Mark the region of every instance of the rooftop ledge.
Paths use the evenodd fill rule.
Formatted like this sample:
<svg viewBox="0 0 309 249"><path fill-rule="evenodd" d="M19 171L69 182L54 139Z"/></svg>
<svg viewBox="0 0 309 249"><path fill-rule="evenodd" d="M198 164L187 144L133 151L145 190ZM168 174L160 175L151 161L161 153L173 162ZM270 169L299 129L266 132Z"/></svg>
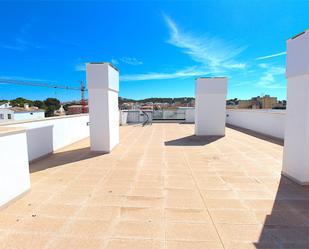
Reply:
<svg viewBox="0 0 309 249"><path fill-rule="evenodd" d="M111 63L109 62L87 62L90 64L107 64L113 68L117 71L120 72L120 70L115 66Z"/></svg>
<svg viewBox="0 0 309 249"><path fill-rule="evenodd" d="M25 129L20 127L0 127L0 137L3 136L14 134L21 133L21 132L25 132Z"/></svg>
<svg viewBox="0 0 309 249"><path fill-rule="evenodd" d="M44 121L53 120L69 118L73 118L81 116L86 116L90 114L86 113L84 114L80 114L70 115L60 116L50 117L39 119L26 120L20 121L14 121L10 122L0 123L0 127L9 126L16 124L31 123L36 122L40 122Z"/></svg>
<svg viewBox="0 0 309 249"><path fill-rule="evenodd" d="M286 110L274 109L227 109L227 111L240 112L252 112L250 113L254 112L258 113L273 114L284 115L286 114Z"/></svg>

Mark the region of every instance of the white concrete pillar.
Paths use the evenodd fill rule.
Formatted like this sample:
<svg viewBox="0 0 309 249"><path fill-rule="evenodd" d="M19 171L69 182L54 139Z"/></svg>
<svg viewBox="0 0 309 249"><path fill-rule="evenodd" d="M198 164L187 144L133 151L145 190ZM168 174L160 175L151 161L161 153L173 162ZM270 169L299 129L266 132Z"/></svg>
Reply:
<svg viewBox="0 0 309 249"><path fill-rule="evenodd" d="M119 142L119 118L118 103L119 81L119 72L115 67L108 63L88 63L86 66L86 75L88 88L89 108L90 134L91 150L93 151L109 153Z"/></svg>
<svg viewBox="0 0 309 249"><path fill-rule="evenodd" d="M308 30L293 37L287 41L287 62L286 66L287 88L287 105L285 125L284 150L282 174L303 185L309 184L309 30Z"/></svg>
<svg viewBox="0 0 309 249"><path fill-rule="evenodd" d="M195 135L200 136L225 136L226 105L227 83L227 78L223 77L216 77L212 78L199 78L196 80L195 105Z"/></svg>

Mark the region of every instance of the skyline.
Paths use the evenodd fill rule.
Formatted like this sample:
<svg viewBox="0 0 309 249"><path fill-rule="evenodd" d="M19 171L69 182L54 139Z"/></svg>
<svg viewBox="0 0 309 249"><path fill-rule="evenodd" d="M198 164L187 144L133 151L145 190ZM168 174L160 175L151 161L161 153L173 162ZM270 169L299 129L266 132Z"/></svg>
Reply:
<svg viewBox="0 0 309 249"><path fill-rule="evenodd" d="M28 81L46 82L58 85L79 86L79 80L85 81L85 62L98 61L112 62L120 71L120 97L138 99L153 97L194 97L194 78L202 76L227 76L229 80L228 98L249 99L254 96L266 94L286 100L285 57L285 40L308 28L309 18L307 14L309 9L309 1L275 1L264 3L258 1L215 1L177 2L173 1L161 2L124 1L120 2L44 2L1 2L0 6L3 11L0 24L1 35L0 42L0 65L0 78L17 79ZM80 99L79 92L62 90L56 90L0 84L0 99L9 99L20 97L35 99L44 99L48 97L55 97L63 101Z"/></svg>

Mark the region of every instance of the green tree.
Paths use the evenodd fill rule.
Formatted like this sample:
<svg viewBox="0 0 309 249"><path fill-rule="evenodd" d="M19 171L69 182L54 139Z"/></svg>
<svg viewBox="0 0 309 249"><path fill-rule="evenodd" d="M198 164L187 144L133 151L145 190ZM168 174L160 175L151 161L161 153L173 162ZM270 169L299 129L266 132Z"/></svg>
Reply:
<svg viewBox="0 0 309 249"><path fill-rule="evenodd" d="M49 117L54 116L54 111L58 110L60 107L60 101L58 99L54 98L46 98L48 99L44 100L44 105L46 106L45 111L46 109L45 113L46 117Z"/></svg>
<svg viewBox="0 0 309 249"><path fill-rule="evenodd" d="M39 100L35 100L34 102L33 100L33 105L39 108L40 109L46 109L46 107L43 101Z"/></svg>
<svg viewBox="0 0 309 249"><path fill-rule="evenodd" d="M23 107L26 103L30 105L28 106L32 106L33 105L33 101L20 97L17 98L10 101L11 105L14 106Z"/></svg>

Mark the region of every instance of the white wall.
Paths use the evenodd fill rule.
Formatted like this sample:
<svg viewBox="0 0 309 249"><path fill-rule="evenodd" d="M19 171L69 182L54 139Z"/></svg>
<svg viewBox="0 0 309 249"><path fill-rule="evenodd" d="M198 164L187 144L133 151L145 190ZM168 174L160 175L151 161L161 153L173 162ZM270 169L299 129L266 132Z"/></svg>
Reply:
<svg viewBox="0 0 309 249"><path fill-rule="evenodd" d="M256 110L248 109L250 110L240 109L234 110L228 109L227 114L226 123L239 127L251 130L267 135L282 139L284 139L285 117L285 110Z"/></svg>
<svg viewBox="0 0 309 249"><path fill-rule="evenodd" d="M109 116L109 130L110 142L109 140L110 146L109 144L110 152L119 142L120 137L119 128L119 119L118 100L118 92L113 91L109 91L108 93L109 105L109 107L108 105L110 115ZM111 80L112 82L116 81L119 82L118 76L116 80ZM111 72L108 73L111 74Z"/></svg>
<svg viewBox="0 0 309 249"><path fill-rule="evenodd" d="M86 74L88 90L90 126L90 136L91 150L99 152L110 152L119 142L119 121L118 102L119 80L119 72L115 67L108 63L87 63L86 68Z"/></svg>
<svg viewBox="0 0 309 249"><path fill-rule="evenodd" d="M36 111L37 112L23 112L19 113L19 112L14 113L14 117L12 118L16 121L29 120L37 119L41 119L45 118L45 113L44 111L40 112Z"/></svg>
<svg viewBox="0 0 309 249"><path fill-rule="evenodd" d="M287 75L287 109L285 135L285 143L283 153L283 161L282 174L303 185L309 185L309 122L309 102L308 104L309 95L309 30L307 30L287 40L286 77Z"/></svg>
<svg viewBox="0 0 309 249"><path fill-rule="evenodd" d="M227 84L228 80L224 77L217 77L205 78L203 77L196 80L195 89L195 135L200 136L225 136L226 111L226 106Z"/></svg>
<svg viewBox="0 0 309 249"><path fill-rule="evenodd" d="M186 122L190 123L194 123L195 117L195 109L193 108L188 109L186 110L186 114L185 118Z"/></svg>
<svg viewBox="0 0 309 249"><path fill-rule="evenodd" d="M145 121L146 119L146 117L144 117L142 111L138 110L122 110L122 112L126 112L127 114L127 123L141 123ZM152 121L153 115L153 111L149 110L145 110L145 111L148 115L149 119L149 121Z"/></svg>
<svg viewBox="0 0 309 249"><path fill-rule="evenodd" d="M84 114L82 115L75 115L65 116L53 118L47 118L43 120L23 122L13 122L5 127L22 127L26 128L29 161L33 160L43 156L77 141L89 136L89 126L87 126L87 122L89 122L89 115Z"/></svg>
<svg viewBox="0 0 309 249"><path fill-rule="evenodd" d="M17 132L0 134L0 149L1 153L0 166L0 207L10 201L14 199L25 192L30 189L30 182L29 167L27 151L27 140L25 131L19 131Z"/></svg>
<svg viewBox="0 0 309 249"><path fill-rule="evenodd" d="M188 123L194 123L195 117L195 108L193 107L181 107L178 109L186 111L185 112L185 122Z"/></svg>
<svg viewBox="0 0 309 249"><path fill-rule="evenodd" d="M199 94L197 98L195 116L195 134L199 136L206 135L211 136L215 135L216 136L223 136L225 133L226 114L225 111L225 94Z"/></svg>
<svg viewBox="0 0 309 249"><path fill-rule="evenodd" d="M0 117L0 123L5 122L9 122L13 120L14 116L14 112L12 110L5 108L0 108L0 115L1 113L3 118ZM8 114L11 114L11 119L8 119Z"/></svg>
<svg viewBox="0 0 309 249"><path fill-rule="evenodd" d="M128 112L121 110L119 112L119 121L120 125L124 125L127 124L128 114Z"/></svg>

